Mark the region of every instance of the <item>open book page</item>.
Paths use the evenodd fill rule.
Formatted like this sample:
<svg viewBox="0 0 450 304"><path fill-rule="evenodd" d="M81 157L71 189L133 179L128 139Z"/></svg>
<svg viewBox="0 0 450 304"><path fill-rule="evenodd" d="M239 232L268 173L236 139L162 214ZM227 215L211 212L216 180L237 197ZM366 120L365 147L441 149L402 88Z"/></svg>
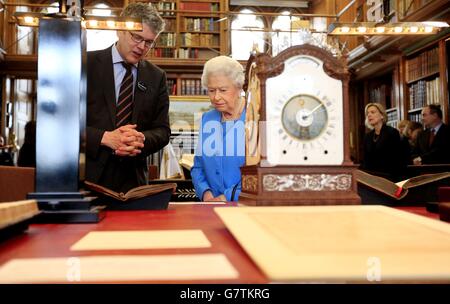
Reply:
<svg viewBox="0 0 450 304"><path fill-rule="evenodd" d="M162 183L164 184L159 184L145 185L134 188L130 190L126 193L123 196L125 200L129 199L133 199L140 198L153 195L167 190L172 189L172 193L176 190L177 184L175 183Z"/></svg>
<svg viewBox="0 0 450 304"><path fill-rule="evenodd" d="M162 156L160 172L160 179L166 180L167 179L184 179L183 171L180 165L177 157L171 144L170 143L164 147Z"/></svg>
<svg viewBox="0 0 450 304"><path fill-rule="evenodd" d="M368 173L361 170L356 170L355 173L358 182L363 184L371 188L379 191L384 193L389 196L396 199L400 199L406 196L407 190L400 187L391 181L387 179L374 175Z"/></svg>
<svg viewBox="0 0 450 304"><path fill-rule="evenodd" d="M121 201L125 201L149 196L171 189L175 191L177 184L175 183L153 184L151 185L144 185L131 189L126 193L119 193L107 188L85 180L85 185L90 189L94 191L111 197Z"/></svg>
<svg viewBox="0 0 450 304"><path fill-rule="evenodd" d="M439 180L450 177L450 172L441 172L443 173L427 174L416 176L411 178L397 183L395 184L398 186L406 189L422 185Z"/></svg>
<svg viewBox="0 0 450 304"><path fill-rule="evenodd" d="M94 183L88 181L84 181L85 184L89 189L102 194L107 195L116 199L121 200L123 197L123 192L122 194L121 192L122 196L118 193L112 190Z"/></svg>
<svg viewBox="0 0 450 304"><path fill-rule="evenodd" d="M355 174L358 182L363 184L369 187L384 193L391 197L399 200L405 197L408 193L408 189L430 183L450 177L450 172L446 172L431 174L426 174L418 176L405 180L395 183L387 179L374 175L368 173L361 170L357 170Z"/></svg>
<svg viewBox="0 0 450 304"><path fill-rule="evenodd" d="M193 167L194 161L194 154L183 154L180 160L180 165L185 168L189 170Z"/></svg>
<svg viewBox="0 0 450 304"><path fill-rule="evenodd" d="M406 180L404 180L396 183L394 184L401 188L405 188L404 185L410 180L408 179Z"/></svg>

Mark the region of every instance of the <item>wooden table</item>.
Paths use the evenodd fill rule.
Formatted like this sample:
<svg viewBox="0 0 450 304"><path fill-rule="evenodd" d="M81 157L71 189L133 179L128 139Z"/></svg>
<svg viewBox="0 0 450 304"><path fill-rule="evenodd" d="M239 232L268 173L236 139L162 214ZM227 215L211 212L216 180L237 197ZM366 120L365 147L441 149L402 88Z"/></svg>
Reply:
<svg viewBox="0 0 450 304"><path fill-rule="evenodd" d="M146 254L150 255L173 254L223 253L240 274L236 280L188 281L152 281L143 283L268 283L268 280L240 246L230 233L216 214L212 208L225 205L209 204L170 204L168 210L156 211L108 211L104 220L97 224L32 224L26 233L7 239L0 243L0 266L13 258L63 257L99 255L119 255L125 253L119 250L111 251L98 251L94 253L90 251L77 252L69 251L71 246L90 231L141 230L201 229L212 244L211 248L185 249L160 249L132 251L127 251L126 254ZM427 212L424 207L401 207L399 209L438 219L438 215ZM230 207L237 206L234 204L226 204Z"/></svg>

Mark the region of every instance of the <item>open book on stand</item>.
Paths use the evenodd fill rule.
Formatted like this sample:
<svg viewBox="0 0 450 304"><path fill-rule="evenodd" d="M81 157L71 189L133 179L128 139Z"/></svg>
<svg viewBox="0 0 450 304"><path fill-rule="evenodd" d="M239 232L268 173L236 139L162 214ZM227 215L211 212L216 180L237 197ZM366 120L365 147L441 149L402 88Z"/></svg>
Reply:
<svg viewBox="0 0 450 304"><path fill-rule="evenodd" d="M119 193L107 188L85 180L85 185L91 190L107 198L102 200L107 206L110 209L144 210L159 209L166 209L172 194L176 191L177 184L175 183L156 184L139 186L131 189L125 193L121 192Z"/></svg>
<svg viewBox="0 0 450 304"><path fill-rule="evenodd" d="M446 172L431 174L425 174L417 176L395 183L387 179L374 175L368 173L361 170L357 170L355 174L358 182L363 184L369 187L385 194L397 200L403 199L408 193L408 189L441 180L450 177L450 172Z"/></svg>

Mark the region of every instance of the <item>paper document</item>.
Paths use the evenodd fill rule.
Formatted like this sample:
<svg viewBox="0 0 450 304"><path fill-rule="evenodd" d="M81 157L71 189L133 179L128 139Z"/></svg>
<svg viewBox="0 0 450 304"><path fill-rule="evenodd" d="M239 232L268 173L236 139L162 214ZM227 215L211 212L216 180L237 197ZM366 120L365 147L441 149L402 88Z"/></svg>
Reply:
<svg viewBox="0 0 450 304"><path fill-rule="evenodd" d="M224 254L185 254L183 255L166 255L144 256L135 255L125 256L100 256L20 259L13 259L0 267L0 283L63 283L116 282L143 282L155 280L165 281L180 280L207 280L236 279L239 274Z"/></svg>
<svg viewBox="0 0 450 304"><path fill-rule="evenodd" d="M90 232L85 236L73 245L70 249L74 251L87 250L115 250L138 249L160 249L183 248L204 248L211 247L211 244L204 234L201 230L151 230L149 231L100 231Z"/></svg>
<svg viewBox="0 0 450 304"><path fill-rule="evenodd" d="M435 282L450 282L450 226L446 223L383 206L301 206L299 207L248 207L230 208L218 207L214 209L240 244L271 281L328 282Z"/></svg>

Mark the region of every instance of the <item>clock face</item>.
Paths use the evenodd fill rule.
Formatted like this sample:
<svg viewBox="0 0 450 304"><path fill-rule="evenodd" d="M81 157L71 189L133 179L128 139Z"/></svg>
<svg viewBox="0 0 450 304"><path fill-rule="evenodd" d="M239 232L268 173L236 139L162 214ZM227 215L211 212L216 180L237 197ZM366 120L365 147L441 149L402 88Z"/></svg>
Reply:
<svg viewBox="0 0 450 304"><path fill-rule="evenodd" d="M323 62L317 58L305 55L297 55L286 60L283 72L275 77L268 78L266 82L266 122L265 126L266 138L266 162L261 162L262 166L285 165L342 165L344 152L343 135L343 97L342 82L327 75L323 69Z"/></svg>
<svg viewBox="0 0 450 304"><path fill-rule="evenodd" d="M327 124L328 114L325 105L320 100L313 96L301 94L292 97L285 105L282 111L282 115L281 119L283 127L290 136L296 140L304 141L313 140L319 136L324 131Z"/></svg>

